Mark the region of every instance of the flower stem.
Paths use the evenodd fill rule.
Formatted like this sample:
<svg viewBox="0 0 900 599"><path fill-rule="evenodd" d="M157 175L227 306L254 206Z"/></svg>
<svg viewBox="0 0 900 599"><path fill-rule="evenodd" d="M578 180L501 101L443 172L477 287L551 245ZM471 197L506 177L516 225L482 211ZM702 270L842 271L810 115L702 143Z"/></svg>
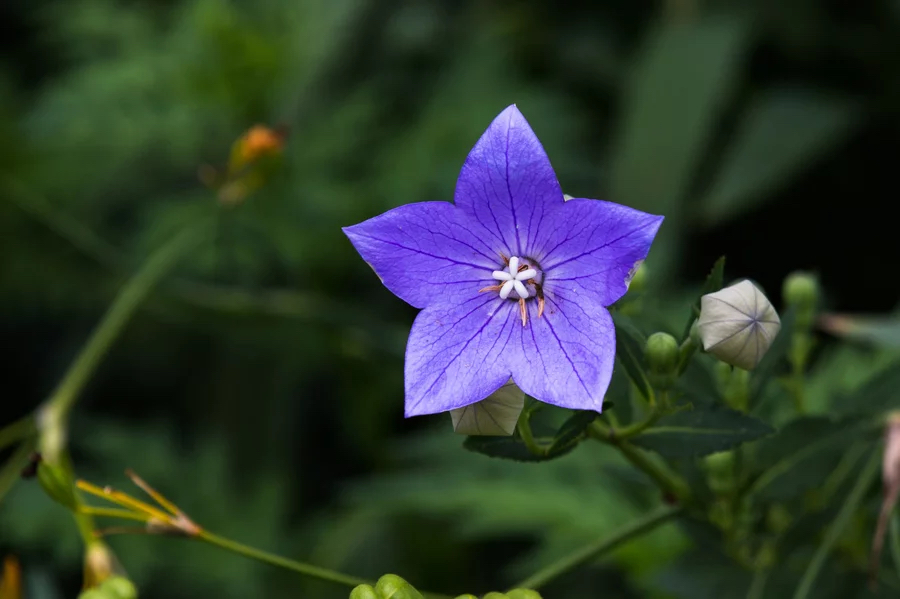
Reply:
<svg viewBox="0 0 900 599"><path fill-rule="evenodd" d="M684 504L690 497L690 488L684 480L658 460L653 459L650 455L624 440L614 431L610 430L599 421L595 421L588 430L590 436L600 441L616 447L629 462L649 476L663 491L672 495Z"/></svg>
<svg viewBox="0 0 900 599"><path fill-rule="evenodd" d="M603 554L638 536L650 531L674 517L682 511L682 507L663 506L615 532L608 537L590 543L578 549L543 568L515 585L514 588L538 589L557 577L570 571L582 564Z"/></svg>
<svg viewBox="0 0 900 599"><path fill-rule="evenodd" d="M48 405L54 411L57 418L64 420L82 390L111 346L142 302L157 283L179 260L203 238L203 232L192 226L178 234L148 258L141 269L127 283L120 291L112 304L80 352L51 396Z"/></svg>

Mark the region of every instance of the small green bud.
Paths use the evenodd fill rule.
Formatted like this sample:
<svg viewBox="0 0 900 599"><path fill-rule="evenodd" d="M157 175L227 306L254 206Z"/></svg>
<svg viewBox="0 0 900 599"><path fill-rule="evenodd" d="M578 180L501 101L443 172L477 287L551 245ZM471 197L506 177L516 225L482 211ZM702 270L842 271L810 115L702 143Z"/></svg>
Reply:
<svg viewBox="0 0 900 599"><path fill-rule="evenodd" d="M375 589L382 599L424 599L422 595L411 585L402 578L396 575L391 574L387 574L378 579Z"/></svg>
<svg viewBox="0 0 900 599"><path fill-rule="evenodd" d="M782 292L785 303L794 308L796 315L796 324L798 329L807 330L811 328L814 322L819 293L819 285L815 276L810 273L799 271L791 274L784 280Z"/></svg>
<svg viewBox="0 0 900 599"><path fill-rule="evenodd" d="M508 592L507 595L509 599L542 599L541 595L536 591L529 589L515 589Z"/></svg>
<svg viewBox="0 0 900 599"><path fill-rule="evenodd" d="M650 380L655 388L666 389L673 385L677 376L677 368L680 355L680 351L678 343L673 336L667 333L658 332L651 335L647 340L645 347L645 357L649 370Z"/></svg>
<svg viewBox="0 0 900 599"><path fill-rule="evenodd" d="M484 595L483 599L509 599L508 595L502 593L496 592L490 592L485 595Z"/></svg>
<svg viewBox="0 0 900 599"><path fill-rule="evenodd" d="M373 587L366 584L362 584L353 589L350 594L349 599L379 599L378 595Z"/></svg>
<svg viewBox="0 0 900 599"><path fill-rule="evenodd" d="M788 305L795 306L799 308L813 308L817 303L819 292L819 287L817 278L810 273L798 271L790 274L784 281L782 291L784 300Z"/></svg>
<svg viewBox="0 0 900 599"><path fill-rule="evenodd" d="M37 470L37 477L41 486L50 498L71 510L75 510L77 503L74 488L74 483L71 477L61 465L49 464L45 461L41 461L38 465Z"/></svg>
<svg viewBox="0 0 900 599"><path fill-rule="evenodd" d="M132 582L126 578L121 576L113 576L103 581L98 588L106 594L109 599L137 599L138 594L136 588Z"/></svg>
<svg viewBox="0 0 900 599"><path fill-rule="evenodd" d="M97 588L91 588L93 589L88 589L82 592L78 595L78 599L112 599L105 593Z"/></svg>
<svg viewBox="0 0 900 599"><path fill-rule="evenodd" d="M465 594L457 597L454 599L479 599L475 596L470 594Z"/></svg>

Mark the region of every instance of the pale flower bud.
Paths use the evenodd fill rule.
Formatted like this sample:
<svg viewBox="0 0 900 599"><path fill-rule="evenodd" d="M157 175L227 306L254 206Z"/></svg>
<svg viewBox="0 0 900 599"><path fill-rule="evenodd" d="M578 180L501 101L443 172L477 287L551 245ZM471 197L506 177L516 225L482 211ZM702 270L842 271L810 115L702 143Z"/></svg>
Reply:
<svg viewBox="0 0 900 599"><path fill-rule="evenodd" d="M756 367L769 348L781 326L778 315L764 294L750 281L745 280L716 292L701 297L701 313L697 323L704 350L722 361L746 370L751 370Z"/></svg>
<svg viewBox="0 0 900 599"><path fill-rule="evenodd" d="M525 394L510 380L506 384L483 400L467 406L450 411L454 431L459 434L493 436L511 436L515 430L518 419L524 407L524 400Z"/></svg>

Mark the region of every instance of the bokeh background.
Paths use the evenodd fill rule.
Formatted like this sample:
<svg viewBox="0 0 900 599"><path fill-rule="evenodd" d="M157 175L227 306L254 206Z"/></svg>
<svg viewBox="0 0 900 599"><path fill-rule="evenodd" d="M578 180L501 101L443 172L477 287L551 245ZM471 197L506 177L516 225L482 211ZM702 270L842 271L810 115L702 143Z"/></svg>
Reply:
<svg viewBox="0 0 900 599"><path fill-rule="evenodd" d="M848 2L811 0L608 0L600 2L361 0L3 0L0 14L0 308L3 378L0 424L25 415L46 398L120 286L150 252L179 230L214 214L215 232L152 297L115 346L74 410L71 444L77 473L96 483L128 487L123 470L132 467L209 529L260 547L366 576L396 571L422 588L448 592L501 588L533 567L644 512L649 500L644 483L605 448L582 447L568 457L539 466L496 461L463 450L446 417L402 419L402 350L415 311L384 290L339 229L408 202L450 198L464 156L493 117L514 102L543 141L567 194L615 200L668 217L648 263L648 286L681 311L716 257L728 255L728 276L755 278L778 305L783 276L799 267L819 273L830 310L888 312L897 303L896 167L900 145L900 3L894 0ZM146 598L346 597L345 592L202 546L160 537L120 537L111 544ZM22 483L0 505L0 553L20 556L31 599L73 598L81 581L81 545L71 517L32 484ZM664 569L688 542L675 527L665 528L548 588L550 597L709 597L697 572ZM288 127L283 157L259 190L227 208L197 176L202 165L224 168L233 142L255 124Z"/></svg>

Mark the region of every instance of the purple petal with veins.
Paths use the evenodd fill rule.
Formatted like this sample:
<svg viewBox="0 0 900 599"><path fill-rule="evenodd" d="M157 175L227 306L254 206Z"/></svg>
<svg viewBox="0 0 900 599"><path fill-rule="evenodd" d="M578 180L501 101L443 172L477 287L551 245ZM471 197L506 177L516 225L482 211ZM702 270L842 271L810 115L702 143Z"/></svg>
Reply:
<svg viewBox="0 0 900 599"><path fill-rule="evenodd" d="M637 262L645 259L663 218L609 202L577 198L566 202L544 149L517 107L509 106L491 124L463 163L453 202L429 202L404 206L343 230L389 290L415 307L424 308L413 324L406 350L405 377L406 416L445 412L481 401L512 379L524 391L538 400L568 408L601 410L615 359L615 332L607 307L626 293L628 279Z"/></svg>

